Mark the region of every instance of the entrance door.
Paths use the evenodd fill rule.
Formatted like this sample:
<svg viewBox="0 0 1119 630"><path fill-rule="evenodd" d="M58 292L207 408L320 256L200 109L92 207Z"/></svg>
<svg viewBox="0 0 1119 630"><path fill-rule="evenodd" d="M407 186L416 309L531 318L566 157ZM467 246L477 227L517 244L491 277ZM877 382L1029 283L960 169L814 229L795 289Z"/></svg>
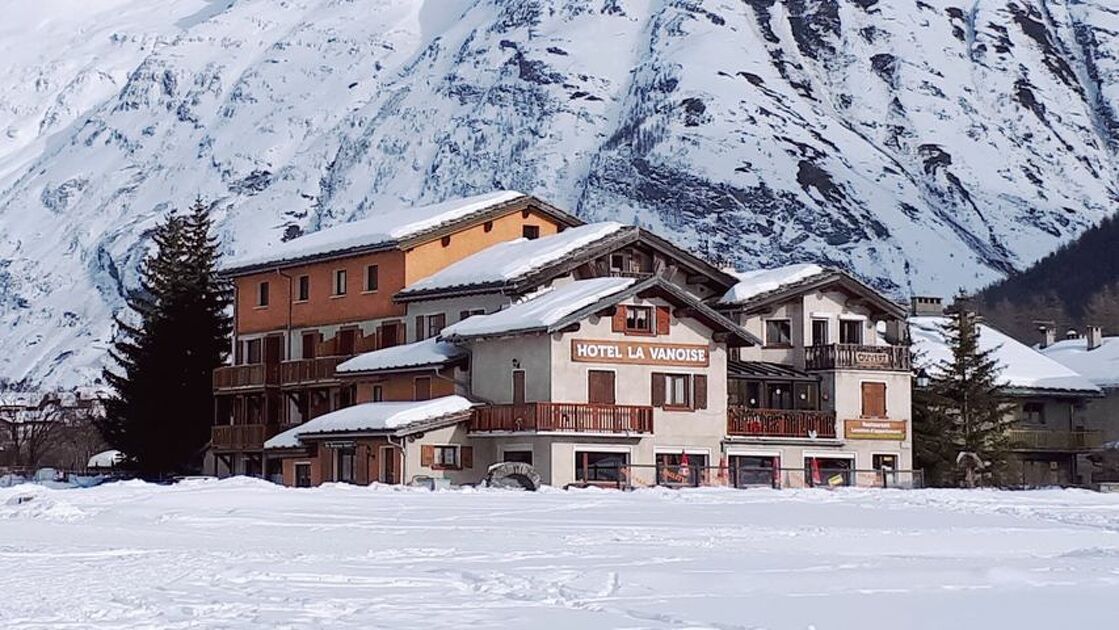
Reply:
<svg viewBox="0 0 1119 630"><path fill-rule="evenodd" d="M381 482L389 484L394 484L398 483L397 472L398 470L396 449L392 447L381 447Z"/></svg>
<svg viewBox="0 0 1119 630"><path fill-rule="evenodd" d="M518 405L523 405L526 401L526 379L524 370L514 370L512 373L512 392L513 404Z"/></svg>
<svg viewBox="0 0 1119 630"><path fill-rule="evenodd" d="M616 400L615 389L615 373L611 371L595 370L588 371L588 402L592 404L599 404L614 405Z"/></svg>
<svg viewBox="0 0 1119 630"><path fill-rule="evenodd" d="M280 363L283 359L283 337L280 335L272 335L265 338L264 351L264 361L266 364L273 365Z"/></svg>
<svg viewBox="0 0 1119 630"><path fill-rule="evenodd" d="M305 332L302 336L302 359L312 359L316 358L317 345L319 341L319 333L315 332Z"/></svg>
<svg viewBox="0 0 1119 630"><path fill-rule="evenodd" d="M337 345L337 352L339 356L348 356L354 354L355 350L355 339L356 331L350 327L346 329L341 329L338 334Z"/></svg>

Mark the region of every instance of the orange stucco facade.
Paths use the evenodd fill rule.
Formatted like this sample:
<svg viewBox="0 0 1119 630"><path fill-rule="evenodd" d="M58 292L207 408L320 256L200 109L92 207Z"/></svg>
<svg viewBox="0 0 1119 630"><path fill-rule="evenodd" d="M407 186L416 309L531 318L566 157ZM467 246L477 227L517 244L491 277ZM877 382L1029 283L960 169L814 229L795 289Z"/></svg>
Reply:
<svg viewBox="0 0 1119 630"><path fill-rule="evenodd" d="M404 316L405 307L392 301L392 296L409 284L431 275L451 264L500 242L521 238L525 226L537 226L541 236L557 233L559 226L553 219L536 211L519 209L502 216L468 226L446 237L437 237L404 251L397 249L287 267L236 277L236 332L240 335ZM367 291L367 271L370 265L377 265L377 290ZM337 270L346 271L346 293L338 294L334 288ZM299 301L299 284L301 275L308 278L308 299ZM268 282L268 305L260 305L260 284Z"/></svg>
<svg viewBox="0 0 1119 630"><path fill-rule="evenodd" d="M355 377L345 380L356 383L356 403L374 402L374 387L381 387L381 401L410 401L415 400L416 384L416 378L429 378L430 398L434 398L456 394L452 376L453 370L442 370L440 376L432 372L417 373L413 374L407 373L373 377Z"/></svg>

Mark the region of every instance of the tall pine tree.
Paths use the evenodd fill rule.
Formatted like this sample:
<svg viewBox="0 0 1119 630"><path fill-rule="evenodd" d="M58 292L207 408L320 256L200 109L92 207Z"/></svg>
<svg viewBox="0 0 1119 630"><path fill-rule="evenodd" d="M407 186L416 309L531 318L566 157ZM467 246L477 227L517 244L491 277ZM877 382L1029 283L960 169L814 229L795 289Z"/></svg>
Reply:
<svg viewBox="0 0 1119 630"><path fill-rule="evenodd" d="M218 248L208 207L198 199L187 215L171 214L153 234L154 249L141 266L141 289L128 300L136 319L132 322L117 317L119 336L111 352L118 368L105 370L105 378L116 394L106 404L106 415L97 425L109 445L121 450L141 475L151 478L193 470L208 440L213 411L211 371L221 363L228 347L227 340L231 325L227 310L230 299L228 289L216 274Z"/></svg>
<svg viewBox="0 0 1119 630"><path fill-rule="evenodd" d="M982 484L998 485L1003 481L1010 447L1008 431L1013 420L1009 413L1009 404L999 390L1001 369L994 355L997 348L980 349L979 317L962 305L953 311L940 330L950 350L950 358L940 362L931 369L929 386L914 394L914 430L918 462L929 469L932 483L972 486ZM964 302L962 296L956 300L958 305Z"/></svg>

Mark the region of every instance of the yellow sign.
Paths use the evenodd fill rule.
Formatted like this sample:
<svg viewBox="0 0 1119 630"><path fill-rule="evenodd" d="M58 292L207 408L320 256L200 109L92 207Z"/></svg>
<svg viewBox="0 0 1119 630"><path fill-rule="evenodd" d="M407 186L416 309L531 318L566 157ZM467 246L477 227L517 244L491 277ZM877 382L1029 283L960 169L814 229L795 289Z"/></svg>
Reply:
<svg viewBox="0 0 1119 630"><path fill-rule="evenodd" d="M571 339L571 355L574 362L651 365L660 366L708 367L710 359L708 346L702 345L658 343L627 341Z"/></svg>
<svg viewBox="0 0 1119 630"><path fill-rule="evenodd" d="M906 439L907 429L905 421L891 420L844 420L844 437L848 439L904 441Z"/></svg>

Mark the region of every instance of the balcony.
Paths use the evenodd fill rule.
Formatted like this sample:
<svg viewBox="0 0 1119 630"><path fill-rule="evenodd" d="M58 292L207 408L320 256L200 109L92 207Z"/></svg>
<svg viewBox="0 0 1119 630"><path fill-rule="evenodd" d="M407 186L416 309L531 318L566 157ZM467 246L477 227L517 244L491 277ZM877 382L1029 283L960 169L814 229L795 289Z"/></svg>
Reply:
<svg viewBox="0 0 1119 630"><path fill-rule="evenodd" d="M789 438L808 439L814 434L816 438L835 439L837 435L835 413L831 411L809 411L749 408L741 406L728 406L727 436L736 437L771 438Z"/></svg>
<svg viewBox="0 0 1119 630"><path fill-rule="evenodd" d="M805 348L805 365L807 370L858 369L868 370L901 371L907 372L911 370L910 352L907 346L884 345L832 344L820 346L809 346Z"/></svg>
<svg viewBox="0 0 1119 630"><path fill-rule="evenodd" d="M339 364L349 359L350 355L286 361L280 364L280 384L284 386L300 386L336 382L335 369Z"/></svg>
<svg viewBox="0 0 1119 630"><path fill-rule="evenodd" d="M1102 432L1093 430L1067 431L1028 429L1013 429L1008 432L1011 449L1022 451L1086 451L1102 446L1103 442Z"/></svg>
<svg viewBox="0 0 1119 630"><path fill-rule="evenodd" d="M234 451L249 450L261 450L268 435L268 426L264 424L246 424L242 425L221 425L212 427L211 446L214 450L230 450Z"/></svg>
<svg viewBox="0 0 1119 630"><path fill-rule="evenodd" d="M244 365L222 366L213 371L212 381L214 390L231 390L260 388L277 385L280 379L280 366L276 364L267 364L260 363Z"/></svg>
<svg viewBox="0 0 1119 630"><path fill-rule="evenodd" d="M519 405L490 405L476 409L470 423L470 432L519 431L585 433L653 433L653 407L597 404L536 402Z"/></svg>

